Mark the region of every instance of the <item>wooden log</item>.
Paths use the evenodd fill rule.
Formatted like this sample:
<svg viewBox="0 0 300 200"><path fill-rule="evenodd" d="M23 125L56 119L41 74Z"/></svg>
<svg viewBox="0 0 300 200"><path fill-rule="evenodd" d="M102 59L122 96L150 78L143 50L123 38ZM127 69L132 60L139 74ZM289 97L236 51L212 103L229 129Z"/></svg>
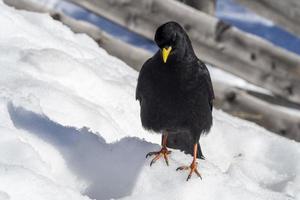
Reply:
<svg viewBox="0 0 300 200"><path fill-rule="evenodd" d="M34 3L30 1L24 0L3 0L3 1L6 5L14 7L14 8L29 11L38 12L42 13L46 13L50 12L49 9L41 4Z"/></svg>
<svg viewBox="0 0 300 200"><path fill-rule="evenodd" d="M300 1L298 0L286 0L282 1L266 0L237 0L237 2L249 8L253 11L257 13L257 14L269 19L278 25L297 36L300 36Z"/></svg>
<svg viewBox="0 0 300 200"><path fill-rule="evenodd" d="M106 50L109 54L113 55L123 61L130 66L136 70L140 70L141 67L145 61L152 56L150 52L140 48L133 46L114 37L108 34L101 30L97 27L91 24L86 22L73 19L64 15L60 13L52 13L51 16L58 18L55 16L59 16L59 21L66 25L70 27L73 32L78 33L85 33L95 40L99 46Z"/></svg>
<svg viewBox="0 0 300 200"><path fill-rule="evenodd" d="M215 15L216 1L217 0L177 0L196 9L201 11L205 13L213 16Z"/></svg>
<svg viewBox="0 0 300 200"><path fill-rule="evenodd" d="M60 21L64 24L68 26L73 32L78 33L85 33L95 40L99 46L106 50L108 53L113 55L117 57L122 60L130 66L136 70L139 70L145 61L146 60L151 57L151 53L145 50L128 44L108 34L101 30L97 27L91 24L84 21L74 19L63 14L49 9L41 5L24 0L4 0L5 3L18 9L25 9L29 11L48 13L55 19Z"/></svg>
<svg viewBox="0 0 300 200"><path fill-rule="evenodd" d="M189 34L195 48L197 55L206 62L230 72L250 82L259 86L270 90L275 94L296 102L300 102L300 56L280 48L258 37L246 33L238 29L234 28L211 16L176 1L170 0L154 0L150 1L146 0L129 0L123 1L119 0L111 1L101 0L97 1L89 0L67 0L85 8L97 14L105 17L131 30L148 38L153 38L154 32L159 25L165 22L172 20L176 21L183 25Z"/></svg>
<svg viewBox="0 0 300 200"><path fill-rule="evenodd" d="M216 97L215 106L233 115L259 124L271 131L295 140L300 141L300 114L293 115L285 110L289 109L275 105L279 103L277 98L271 96L267 97L273 100L266 101L265 98L260 98L259 95L253 95L253 92L247 91L222 83L213 80L213 83ZM52 12L51 16L58 20L60 20L67 25L73 30L77 32L83 33L85 32L97 41L99 37L103 39L102 34L103 32L96 27L85 22L72 19L60 13ZM128 53L132 50L132 46L121 41L115 42L113 37L109 36L107 41L105 38L107 44L102 47L108 51L108 48L114 49L111 52L112 55L118 54L117 50L121 49L124 52ZM34 4L30 5L26 0L5 0L7 4L14 6L18 9L22 9L24 5L20 4L21 1L26 3L25 9L37 12L47 12L51 11ZM136 51L134 58L141 58L143 63L151 55L148 51L145 55L142 51ZM122 58L126 62L133 62L131 56L125 57ZM300 106L296 105L296 108L300 110ZM264 94L260 94L261 97Z"/></svg>
<svg viewBox="0 0 300 200"><path fill-rule="evenodd" d="M276 104L278 103L278 99L271 96L255 93L257 92L246 91L242 89L231 87L223 83L213 82L214 87L216 96L215 106L220 108L226 112L237 117L252 121L260 125L273 132L285 137L298 141L300 141L300 112L296 110L289 109ZM267 101L263 98L260 98L262 95L273 100ZM299 109L299 105L295 106Z"/></svg>

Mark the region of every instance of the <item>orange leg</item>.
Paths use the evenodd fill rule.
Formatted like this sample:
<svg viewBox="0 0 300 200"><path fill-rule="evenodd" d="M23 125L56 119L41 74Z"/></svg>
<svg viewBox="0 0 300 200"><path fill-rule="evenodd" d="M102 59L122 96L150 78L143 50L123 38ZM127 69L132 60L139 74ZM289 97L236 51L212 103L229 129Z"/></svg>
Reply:
<svg viewBox="0 0 300 200"><path fill-rule="evenodd" d="M150 164L151 167L152 165L153 164L157 161L157 160L163 156L167 165L169 165L168 159L168 155L172 152L168 150L166 146L167 142L167 138L168 134L166 133L164 133L162 139L162 149L160 151L156 152L150 152L146 155L146 159L149 156L155 155L155 156L152 160Z"/></svg>
<svg viewBox="0 0 300 200"><path fill-rule="evenodd" d="M176 171L181 170L189 170L190 168L190 172L188 176L186 181L188 181L191 177L193 172L195 172L199 178L200 177L202 179L201 175L198 170L197 167L198 163L196 161L197 155L197 151L198 145L196 144L194 145L193 160L190 166L182 166L177 168Z"/></svg>

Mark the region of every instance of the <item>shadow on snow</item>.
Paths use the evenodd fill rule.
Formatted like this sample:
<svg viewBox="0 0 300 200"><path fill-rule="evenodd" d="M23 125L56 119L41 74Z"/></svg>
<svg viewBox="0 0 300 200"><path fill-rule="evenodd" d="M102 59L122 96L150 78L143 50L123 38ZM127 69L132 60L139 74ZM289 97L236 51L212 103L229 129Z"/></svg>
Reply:
<svg viewBox="0 0 300 200"><path fill-rule="evenodd" d="M8 106L10 117L16 127L27 131L39 137L57 148L63 156L69 169L73 171L79 178L86 180L90 184L85 193L91 198L95 198L99 200L103 199L118 198L129 195L133 188L138 175L146 160L145 157L146 153L156 148L156 145L149 143L137 138L129 137L124 138L117 142L113 143L106 143L102 137L93 133L86 128L83 128L79 130L73 127L67 127L59 124L49 119L48 117L28 111L21 107L15 107L11 102Z"/></svg>

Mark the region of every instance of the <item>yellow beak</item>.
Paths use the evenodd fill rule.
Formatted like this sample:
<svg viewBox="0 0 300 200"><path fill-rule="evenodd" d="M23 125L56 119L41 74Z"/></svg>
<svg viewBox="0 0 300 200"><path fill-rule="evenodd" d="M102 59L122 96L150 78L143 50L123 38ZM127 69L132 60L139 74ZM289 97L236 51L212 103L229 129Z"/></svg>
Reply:
<svg viewBox="0 0 300 200"><path fill-rule="evenodd" d="M162 55L164 63L166 63L169 55L172 49L172 47L167 47L169 48L163 48L162 51Z"/></svg>

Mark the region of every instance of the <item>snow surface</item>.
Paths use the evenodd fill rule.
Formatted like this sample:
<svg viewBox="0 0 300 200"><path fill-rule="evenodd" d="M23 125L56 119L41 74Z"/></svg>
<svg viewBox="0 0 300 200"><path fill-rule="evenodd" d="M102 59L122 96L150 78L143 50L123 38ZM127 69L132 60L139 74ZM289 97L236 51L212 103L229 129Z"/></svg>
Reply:
<svg viewBox="0 0 300 200"><path fill-rule="evenodd" d="M148 133L141 126L139 116L139 106L134 97L137 73L117 59L109 55L87 36L83 34L75 34L60 23L51 19L48 15L15 10L6 6L0 0L0 135L0 200L34 200L57 199L61 200L108 199L170 199L233 200L237 199L276 200L300 199L300 147L299 143L280 137L265 130L254 124L232 117L218 110L214 110L214 125L210 134L202 138L201 143L206 160L199 160L199 169L203 177L202 181L194 176L189 182L185 181L187 173L174 171L179 165L190 164L191 156L172 149L169 168L160 160L150 168L149 160L145 159L145 154L150 151L159 149L160 135Z"/></svg>

